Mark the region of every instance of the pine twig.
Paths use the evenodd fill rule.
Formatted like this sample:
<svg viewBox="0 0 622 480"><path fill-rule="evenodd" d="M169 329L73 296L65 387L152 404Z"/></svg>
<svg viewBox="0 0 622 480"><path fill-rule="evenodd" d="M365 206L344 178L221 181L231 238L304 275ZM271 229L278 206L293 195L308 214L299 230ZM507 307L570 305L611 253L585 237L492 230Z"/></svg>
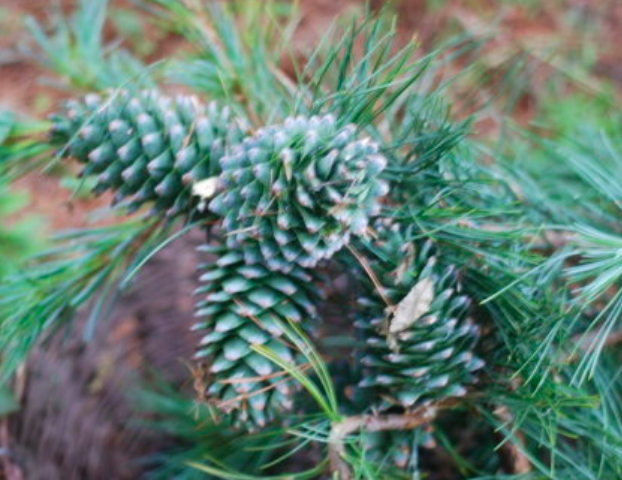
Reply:
<svg viewBox="0 0 622 480"><path fill-rule="evenodd" d="M394 309L394 306L386 294L385 289L365 258L351 245L349 244L345 246L352 254L362 267L373 283L379 294L385 303L390 309Z"/></svg>
<svg viewBox="0 0 622 480"><path fill-rule="evenodd" d="M453 407L457 404L457 399L446 399L417 409L408 413L400 414L376 415L372 414L346 417L338 422L333 423L329 437L328 456L331 470L338 474L338 480L349 480L353 478L349 465L344 458L346 454L345 439L351 434L357 431L362 430L373 432L403 430L412 430L433 421L439 410Z"/></svg>

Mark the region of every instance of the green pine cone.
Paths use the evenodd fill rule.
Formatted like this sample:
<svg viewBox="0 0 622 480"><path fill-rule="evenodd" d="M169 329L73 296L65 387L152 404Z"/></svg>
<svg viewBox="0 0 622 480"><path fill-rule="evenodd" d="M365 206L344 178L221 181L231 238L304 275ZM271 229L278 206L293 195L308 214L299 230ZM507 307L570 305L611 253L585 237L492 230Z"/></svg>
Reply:
<svg viewBox="0 0 622 480"><path fill-rule="evenodd" d="M233 415L234 422L241 426L262 426L274 419L278 412L291 407L293 383L279 367L259 353L251 350L251 345L264 345L287 361L293 361L297 357L297 353L285 338L277 321L291 320L306 323L316 316L315 302L317 295L312 276L299 267L294 268L287 274L271 271L259 265L248 265L240 251L218 246L205 246L200 250L216 256L216 261L201 267L204 285L196 291L204 298L198 304L197 314L202 320L195 325L195 330L206 331L195 357L205 360L212 378L206 392L207 398L222 410Z"/></svg>
<svg viewBox="0 0 622 480"><path fill-rule="evenodd" d="M472 353L479 335L478 327L469 319L470 299L461 293L454 267L442 267L433 253L432 242L414 243L397 231L380 233L391 238L379 241L373 248L377 259L370 261L370 265L383 287L383 297L370 281L367 295L360 298L360 319L356 323L364 338L365 350L361 362L364 366L364 379L358 384L361 388L372 389L378 410L400 407L406 410L416 408L434 400L465 395L467 386L476 380L474 372L483 366L483 362ZM393 306L388 308L385 299Z"/></svg>
<svg viewBox="0 0 622 480"><path fill-rule="evenodd" d="M235 147L221 161L223 171L220 177L222 193L213 199L210 205L212 211L224 217L223 227L229 234L228 241L230 246L243 245L248 263L260 263L273 270L289 271L295 263L305 268L313 268L320 260L329 258L349 242L351 235L362 235L367 229L369 217L379 211L379 199L387 193L387 184L378 178L387 163L385 157L379 153L379 146L368 139L357 139L355 125L340 127L333 116L290 117L283 124L262 128Z"/></svg>
<svg viewBox="0 0 622 480"><path fill-rule="evenodd" d="M116 92L104 98L97 95L88 95L81 101L73 100L67 102L63 112L52 116L51 143L64 147L63 154L75 158L85 165L81 175L98 175L94 192L100 194L107 190L116 191L115 203L125 200L132 212L147 203L154 203L154 211L172 216L187 211L194 205L190 184L220 174L219 161L229 144L239 142L244 132L238 121L233 119L229 108L219 108L214 102L204 106L196 97L180 96L172 98L150 90L135 94L125 91Z"/></svg>

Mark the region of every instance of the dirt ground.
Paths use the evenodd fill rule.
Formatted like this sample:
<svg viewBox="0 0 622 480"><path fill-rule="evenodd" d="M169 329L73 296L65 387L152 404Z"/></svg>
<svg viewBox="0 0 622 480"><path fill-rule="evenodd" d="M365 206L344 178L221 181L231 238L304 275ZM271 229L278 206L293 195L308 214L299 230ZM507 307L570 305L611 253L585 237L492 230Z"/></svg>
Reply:
<svg viewBox="0 0 622 480"><path fill-rule="evenodd" d="M94 341L84 342L79 324L68 336L55 339L38 350L20 375L22 410L7 423L0 424L0 448L11 452L10 462L3 464L7 480L136 479L143 467L136 460L162 445L167 439L127 424L131 409L126 394L139 380L147 365L154 366L182 388L187 388L188 372L181 360L190 358L196 340L187 327L192 323L192 300L186 293L194 290L195 238L189 237L162 252L145 270L135 288L120 301L111 318L102 324ZM427 45L444 28L484 36L497 29L496 39L486 51L492 64L517 49L542 49L556 41L569 51L580 47L581 37L559 18L560 4L570 5L589 20L600 47L594 69L596 77L622 84L622 2L592 2L588 0L568 0L547 3L534 10L507 2L484 0L445 1L403 0L398 2L400 31L407 39L415 33ZM0 109L9 109L31 115L41 115L52 109L68 93L46 84L44 71L33 62L10 51L24 39L22 20L27 14L44 21L49 17L49 0L0 0ZM47 219L52 229L81 226L94 206L93 200L68 202L69 191L58 186L57 179L35 175L20 181L19 187L29 192L31 199L30 209ZM334 17L344 10L361 7L361 1L303 0L303 19L296 40L302 45L311 44L320 37ZM178 39L169 36L159 39L155 55L174 53ZM533 105L526 101L523 113L527 119ZM373 0L372 7L382 7L385 1ZM62 8L69 10L74 2L65 1Z"/></svg>

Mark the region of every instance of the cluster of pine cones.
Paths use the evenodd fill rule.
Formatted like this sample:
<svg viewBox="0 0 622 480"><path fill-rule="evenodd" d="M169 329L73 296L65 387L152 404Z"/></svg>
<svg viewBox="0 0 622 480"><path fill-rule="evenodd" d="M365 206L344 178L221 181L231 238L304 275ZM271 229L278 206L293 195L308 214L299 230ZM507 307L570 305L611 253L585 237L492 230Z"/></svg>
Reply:
<svg viewBox="0 0 622 480"><path fill-rule="evenodd" d="M391 203L390 161L380 144L362 135L358 128L331 115L286 118L282 123L253 130L227 108L204 104L194 97L169 98L155 91L132 93L118 90L105 98L95 95L67 103L63 111L52 117L51 140L64 154L84 164L83 175L96 176L95 192L114 191L114 201L133 211L151 204L153 216L206 218L220 240L203 248L207 261L201 267L196 329L204 333L196 354L208 367L210 380L205 396L236 424L253 430L277 419L282 411L293 407L293 382L280 367L252 348L262 344L286 362L300 362L300 354L282 332L283 323L294 320L313 339L322 290L320 270L327 261L338 263L352 248L360 267L343 261L341 269L350 271L359 299L352 311L352 336L359 340L352 371L359 372L354 390L371 399L367 408L377 411L407 411L433 400L463 395L483 363L472 353L478 338L478 327L470 320L471 304L461 290L455 268L442 262L434 244L417 240L412 224L383 217L384 208Z"/></svg>

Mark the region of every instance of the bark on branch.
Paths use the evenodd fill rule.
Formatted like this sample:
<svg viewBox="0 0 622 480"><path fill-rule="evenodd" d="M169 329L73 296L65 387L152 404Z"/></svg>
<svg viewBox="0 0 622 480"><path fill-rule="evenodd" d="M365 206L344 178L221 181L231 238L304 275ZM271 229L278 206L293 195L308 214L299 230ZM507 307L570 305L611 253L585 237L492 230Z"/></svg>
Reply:
<svg viewBox="0 0 622 480"><path fill-rule="evenodd" d="M353 478L349 465L345 460L346 448L345 441L348 436L357 431L362 430L373 432L397 430L411 430L429 423L434 420L439 410L452 407L458 402L454 399L450 399L431 404L403 414L373 415L366 415L346 417L338 422L333 423L329 439L328 453L331 471L338 473L338 480L349 480Z"/></svg>

